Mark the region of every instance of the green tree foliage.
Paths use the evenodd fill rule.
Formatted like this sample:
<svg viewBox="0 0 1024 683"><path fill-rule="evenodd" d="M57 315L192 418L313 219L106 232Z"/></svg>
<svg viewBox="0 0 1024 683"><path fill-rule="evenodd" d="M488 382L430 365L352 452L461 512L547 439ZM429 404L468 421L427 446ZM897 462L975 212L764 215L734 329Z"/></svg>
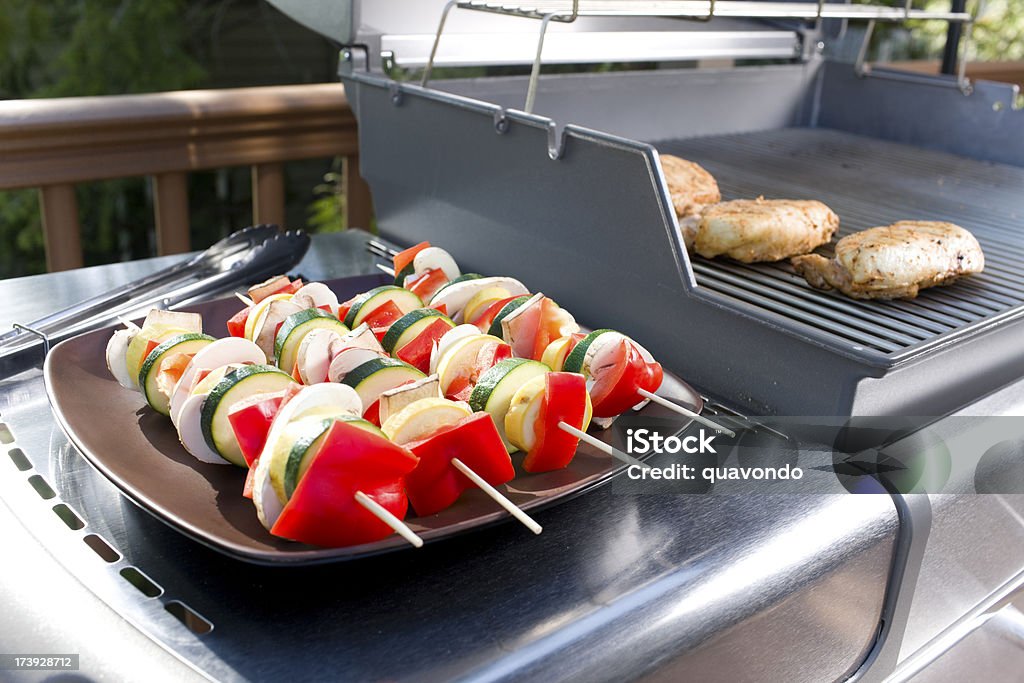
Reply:
<svg viewBox="0 0 1024 683"><path fill-rule="evenodd" d="M976 61L1011 61L1024 60L1024 0L988 0L974 25L968 59ZM946 25L942 22L922 22L913 28L914 39L911 58L933 57L941 51L946 39ZM935 11L949 11L949 0L927 0L924 8Z"/></svg>
<svg viewBox="0 0 1024 683"><path fill-rule="evenodd" d="M125 94L190 88L202 83L205 73L196 57L199 45L193 40L207 20L212 3L177 0L116 1L108 0L0 0L0 99ZM79 186L78 193L86 263L108 262L113 254L130 259L150 254L152 216L145 179L128 179ZM0 277L44 271L43 243L36 190L0 193Z"/></svg>

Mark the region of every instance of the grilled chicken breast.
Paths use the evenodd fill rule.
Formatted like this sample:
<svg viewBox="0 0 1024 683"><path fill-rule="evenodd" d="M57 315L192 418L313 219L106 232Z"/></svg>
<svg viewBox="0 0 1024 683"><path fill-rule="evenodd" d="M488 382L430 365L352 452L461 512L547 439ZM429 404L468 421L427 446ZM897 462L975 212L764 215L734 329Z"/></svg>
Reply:
<svg viewBox="0 0 1024 683"><path fill-rule="evenodd" d="M967 230L951 223L930 221L901 221L888 226L871 228L842 238L835 247L835 258L830 260L815 254L794 257L791 261L795 269L814 287L821 289L836 289L855 299L879 299L914 298L920 289L950 283L961 277L983 271L984 255L975 237Z"/></svg>
<svg viewBox="0 0 1024 683"><path fill-rule="evenodd" d="M696 163L673 155L664 154L659 157L687 250L692 251L694 239L702 212L707 206L721 201L721 195L715 178L705 169Z"/></svg>
<svg viewBox="0 0 1024 683"><path fill-rule="evenodd" d="M827 205L815 200L768 200L761 197L755 200L733 200L709 207L703 212L694 243L696 253L709 258L722 255L745 263L774 261L809 252L830 240L839 224L839 218Z"/></svg>

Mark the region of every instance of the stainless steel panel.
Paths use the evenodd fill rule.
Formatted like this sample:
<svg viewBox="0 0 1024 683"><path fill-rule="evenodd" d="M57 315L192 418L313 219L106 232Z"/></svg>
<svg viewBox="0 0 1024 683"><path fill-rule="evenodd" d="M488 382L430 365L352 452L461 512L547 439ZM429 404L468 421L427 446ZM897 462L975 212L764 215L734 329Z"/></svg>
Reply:
<svg viewBox="0 0 1024 683"><path fill-rule="evenodd" d="M15 439L0 446L0 495L31 534L90 590L148 636L218 679L268 679L525 680L544 670L544 680L585 676L593 680L621 680L660 670L691 671L682 654L720 647L737 653L763 642L779 649L730 664L729 675L810 680L815 672L839 675L857 668L876 631L899 524L890 498L883 496L623 496L607 486L539 516L546 533L534 538L513 524L415 552L343 566L285 571L241 565L194 544L124 500L69 445L50 418L37 370L0 382L0 417ZM0 297L19 304L3 313L0 325L32 308L28 302L41 286L53 293L52 308L64 306L97 281L124 281L133 264L0 283ZM358 232L318 237L299 270L313 279L374 270ZM215 625L211 633L193 635L165 612L164 605L179 599ZM116 574L127 565L136 566L164 590L158 598L145 598ZM100 534L123 557L107 566L82 541L86 533ZM69 505L87 525L80 531L67 530L49 509L57 499ZM43 502L27 483L32 475L43 476L58 496ZM34 469L20 472L7 453L20 448ZM89 657L117 657L117 642L89 653ZM805 662L808 651L817 653L813 669ZM46 586L30 585L20 591L44 591Z"/></svg>
<svg viewBox="0 0 1024 683"><path fill-rule="evenodd" d="M541 72L534 111L553 120L558 127L574 124L625 138L645 141L762 130L810 124L814 112L812 96L821 61L814 59L806 64L761 66L739 69L698 69L590 74L546 75ZM433 82L431 87L510 109L523 109L528 79L523 76Z"/></svg>
<svg viewBox="0 0 1024 683"><path fill-rule="evenodd" d="M961 93L951 76L915 76L911 79L901 78L900 74L877 68L866 78L857 77L851 64L829 62L826 67L821 89L820 114L817 125L935 150L940 150L981 160L1024 166L1024 111L1015 109L1018 86L1002 83L975 81L971 95Z"/></svg>

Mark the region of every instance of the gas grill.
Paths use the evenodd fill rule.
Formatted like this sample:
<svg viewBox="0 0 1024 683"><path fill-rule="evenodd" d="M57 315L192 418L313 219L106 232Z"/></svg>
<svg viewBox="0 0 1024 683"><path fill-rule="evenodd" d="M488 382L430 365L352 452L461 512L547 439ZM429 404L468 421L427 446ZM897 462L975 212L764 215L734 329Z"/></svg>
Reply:
<svg viewBox="0 0 1024 683"><path fill-rule="evenodd" d="M964 438L965 416L1020 416L1024 410L1024 121L1011 86L891 71L868 63L863 48L855 65L826 59L824 51L860 26L868 36L876 23L922 17L970 25L968 13L810 2L551 0L526 6L470 0L273 1L287 13L344 44L341 77L360 124L361 172L371 185L381 239L392 248L426 239L451 251L465 271L512 275L553 296L582 322L612 324L640 340L660 361L703 391L707 415L733 426L797 415L855 421L869 416L906 417L952 446ZM395 555L324 567L276 569L243 565L187 540L133 506L76 454L46 412L37 370L0 381L0 450L8 450L0 496L39 541L93 593L162 647L216 680L731 680L1004 680L1024 670L1024 495L976 495L972 468L958 460L942 495L634 495L611 484L537 516L546 531L528 540L512 524ZM821 199L842 217L840 235L903 218L946 219L971 229L987 253L985 274L902 302L862 302L810 289L786 264L749 265L691 257L684 251L657 154L670 152L699 162L715 175L726 199L758 196ZM317 235L311 255L297 268L311 279L373 273L367 234ZM551 65L659 61L665 67L573 73ZM445 68L510 65L533 73L449 78ZM54 293L88 290L91 271L53 276ZM966 435L984 449L1001 439L1023 439L985 425ZM84 530L51 513L63 505L82 518ZM3 291L5 300L23 302L29 283Z"/></svg>
<svg viewBox="0 0 1024 683"><path fill-rule="evenodd" d="M1015 111L1012 86L887 71L861 60L853 65L827 60L821 54L835 16L892 19L907 9L788 3L582 2L530 6L477 2L450 3L441 30L413 38L399 3L356 3L348 43L386 48L384 54L350 48L341 74L360 121L364 175L372 185L381 233L403 243L426 238L448 245L466 266L485 272L514 271L540 288L550 289L585 318L604 319L607 311L683 375L756 414L821 415L946 415L1024 373L1024 355L1018 352L1024 321L1020 192L1024 184L1024 118ZM767 197L821 199L841 215L840 235L905 218L950 220L976 234L989 258L986 274L955 286L928 290L912 301L863 302L813 290L786 265L743 265L691 256L682 248L657 153L675 153L703 164L717 177L725 199ZM549 49L562 62L576 45L588 45L578 60L631 59L676 59L776 59L787 51L788 63L755 64L733 68L686 68L575 74L543 73ZM470 64L469 50L480 50L478 63L491 64L483 35L506 28L517 32L498 41L507 60L529 63L541 51L530 75L435 81L438 65ZM419 82L397 81L387 71L424 64L427 72ZM681 21L711 11L730 19L730 25ZM789 18L770 25L736 19L742 15ZM809 27L791 20L821 11L822 20ZM963 16L945 12L936 18L959 21ZM600 41L582 39L597 30Z"/></svg>

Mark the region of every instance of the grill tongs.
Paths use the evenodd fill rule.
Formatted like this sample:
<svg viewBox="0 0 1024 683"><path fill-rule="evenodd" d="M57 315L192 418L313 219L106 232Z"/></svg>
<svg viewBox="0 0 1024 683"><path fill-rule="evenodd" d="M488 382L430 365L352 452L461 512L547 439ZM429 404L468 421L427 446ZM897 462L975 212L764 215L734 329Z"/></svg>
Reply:
<svg viewBox="0 0 1024 683"><path fill-rule="evenodd" d="M302 231L282 231L275 225L262 224L236 231L192 258L138 280L131 282L29 323L15 323L12 330L0 336L0 378L27 369L27 359L38 356L39 348L45 354L53 343L90 329L114 323L120 318L142 315L152 307L165 308L187 304L225 291L243 282L255 282L272 275L284 272L297 264L308 250L311 238Z"/></svg>

